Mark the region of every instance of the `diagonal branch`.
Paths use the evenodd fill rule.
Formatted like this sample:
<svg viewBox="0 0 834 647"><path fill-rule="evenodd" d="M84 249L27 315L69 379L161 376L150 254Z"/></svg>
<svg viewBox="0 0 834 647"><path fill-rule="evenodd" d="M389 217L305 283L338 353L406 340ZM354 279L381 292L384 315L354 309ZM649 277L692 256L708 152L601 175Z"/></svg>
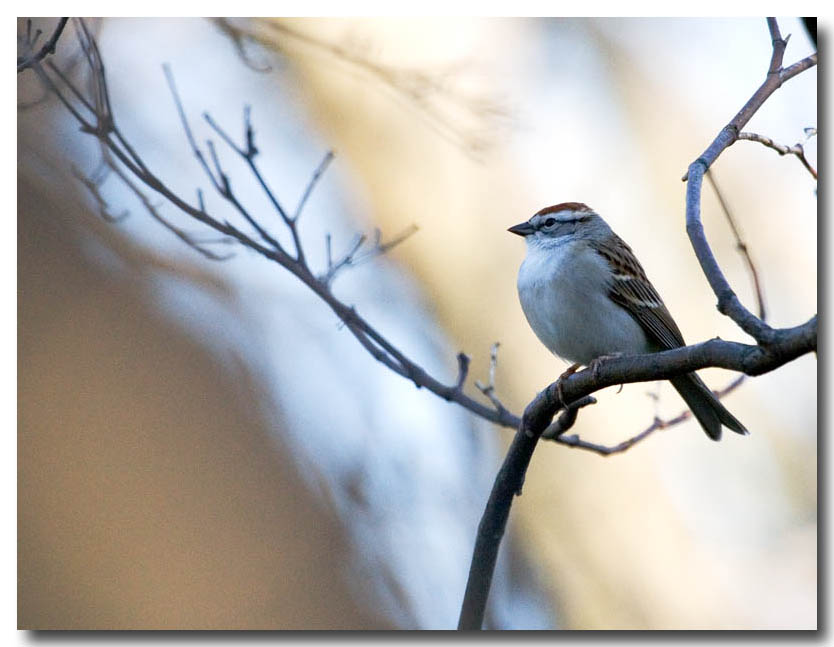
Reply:
<svg viewBox="0 0 834 647"><path fill-rule="evenodd" d="M115 161L142 184L200 223L250 249L292 273L326 303L363 347L376 359L398 374L450 402L454 402L480 417L503 426L516 427L520 418L507 411L491 408L467 395L459 383L447 385L431 375L400 351L352 308L337 299L326 282L316 277L301 252L294 258L278 244L265 245L228 222L217 219L207 211L202 192L198 189L198 207L193 206L169 187L144 164L121 133L112 116L104 69L94 39L79 19L79 37L87 64L91 72L93 100L88 99L70 80L53 69L36 63L33 67L49 91L55 94L70 113L82 126L82 132L95 137ZM249 220L254 221L224 176L219 160L215 161L216 171L211 169L205 155L197 145L169 69L165 68L166 74L189 145L218 193L233 204ZM380 233L375 234L375 247L350 262L355 264L385 252L413 232L413 228L390 241L382 242ZM246 129L247 149L241 149L251 158L256 154L247 112ZM253 171L262 188L268 190L256 166ZM86 118L74 103L92 113L93 119ZM307 196L317 183L315 172ZM327 164L319 165L318 177ZM283 212L290 224L296 222Z"/></svg>

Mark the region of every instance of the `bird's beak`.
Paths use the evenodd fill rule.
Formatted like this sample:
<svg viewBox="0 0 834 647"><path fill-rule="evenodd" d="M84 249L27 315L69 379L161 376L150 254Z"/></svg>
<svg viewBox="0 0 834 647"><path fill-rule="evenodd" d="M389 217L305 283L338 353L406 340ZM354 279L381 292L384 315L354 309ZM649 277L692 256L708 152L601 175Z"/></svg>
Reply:
<svg viewBox="0 0 834 647"><path fill-rule="evenodd" d="M529 222L524 222L511 227L506 231L522 236L526 236L534 233L535 229Z"/></svg>

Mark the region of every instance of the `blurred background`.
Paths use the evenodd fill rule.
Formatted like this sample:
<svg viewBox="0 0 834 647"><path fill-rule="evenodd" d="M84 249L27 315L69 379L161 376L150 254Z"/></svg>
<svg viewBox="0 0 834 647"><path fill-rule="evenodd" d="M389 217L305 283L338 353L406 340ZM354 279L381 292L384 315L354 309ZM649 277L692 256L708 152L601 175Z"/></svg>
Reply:
<svg viewBox="0 0 834 647"><path fill-rule="evenodd" d="M100 187L110 215L129 214L114 225L100 218L99 206L71 170L93 175L99 159L96 145L27 72L18 76L18 618L20 628L449 629L456 625L478 521L512 431L492 426L396 376L366 353L326 306L286 271L245 250L212 246L232 259L211 263L163 229L114 176ZM459 350L472 356L471 377L486 380L491 343L500 342L495 388L507 407L516 412L566 367L542 347L525 322L514 288L524 244L505 230L550 203L579 200L594 207L633 248L688 340L749 339L720 313L684 234L684 172L764 79L772 48L764 19L319 19L110 19L89 21L104 56L117 123L151 169L190 201L202 186L208 210L220 218L237 218L210 189L186 141L160 65L169 62L198 142L215 136L200 116L205 110L240 143L244 105L251 105L261 167L278 197L293 208L327 149L337 154L306 206L299 230L312 266L324 270L326 235L337 252L377 226L390 238L415 223L420 230L386 255L338 276L333 291L432 375L452 384ZM549 443L540 444L515 505L490 598L488 627L526 629L809 629L817 627L817 357L806 356L772 373L749 380L724 401L752 433L712 443L691 420L656 434L626 453L607 458ZM741 140L712 168L760 271L771 325L801 324L817 311L816 183L796 159ZM637 384L603 391L574 427L587 440L614 445L683 405L668 384ZM786 83L745 128L791 146L817 125L816 68ZM714 194L705 183L702 216L712 248L743 303L755 308L750 278ZM269 203L233 152L218 142L218 152L239 195L280 240L288 240ZM798 19L779 18L789 64L816 50ZM83 83L85 68L70 24L54 59ZM161 211L181 228L210 237L168 204ZM701 375L715 389L734 376L716 368ZM817 166L815 137L805 145L811 165Z"/></svg>

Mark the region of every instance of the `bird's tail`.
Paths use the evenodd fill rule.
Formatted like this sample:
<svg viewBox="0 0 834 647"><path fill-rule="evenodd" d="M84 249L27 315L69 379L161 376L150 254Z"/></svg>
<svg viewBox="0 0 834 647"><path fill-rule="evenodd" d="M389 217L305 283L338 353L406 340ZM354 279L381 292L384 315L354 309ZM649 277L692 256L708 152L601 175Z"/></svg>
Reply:
<svg viewBox="0 0 834 647"><path fill-rule="evenodd" d="M722 425L737 433L745 435L749 433L742 423L735 418L722 404L695 373L690 373L670 379L671 383L684 400L708 436L713 440L720 440L722 432Z"/></svg>

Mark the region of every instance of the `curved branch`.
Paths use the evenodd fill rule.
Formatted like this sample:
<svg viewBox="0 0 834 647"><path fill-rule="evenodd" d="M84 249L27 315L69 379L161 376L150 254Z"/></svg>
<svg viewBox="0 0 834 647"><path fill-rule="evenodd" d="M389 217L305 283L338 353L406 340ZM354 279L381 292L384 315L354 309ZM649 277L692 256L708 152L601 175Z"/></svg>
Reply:
<svg viewBox="0 0 834 647"><path fill-rule="evenodd" d="M690 164L688 171L684 178L688 182L686 194L686 230L703 272L718 300L717 309L729 317L760 344L770 344L773 337L773 329L752 313L742 304L730 286L718 264L706 239L700 216L700 202L703 176L723 151L737 140L742 128L777 89L787 80L816 64L817 54L812 55L786 69L781 68L787 40L782 38L775 18L768 18L768 26L772 37L773 49L766 79L746 104L722 130L700 157Z"/></svg>

